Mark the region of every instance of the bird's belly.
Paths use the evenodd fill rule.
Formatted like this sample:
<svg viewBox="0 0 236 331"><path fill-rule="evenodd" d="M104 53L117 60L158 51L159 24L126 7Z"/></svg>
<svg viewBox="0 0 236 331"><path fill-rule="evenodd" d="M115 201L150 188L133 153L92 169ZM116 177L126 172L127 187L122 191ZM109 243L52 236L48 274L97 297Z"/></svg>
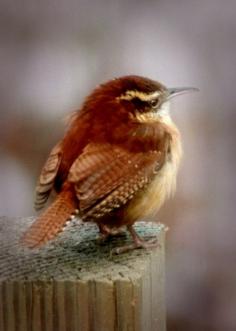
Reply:
<svg viewBox="0 0 236 331"><path fill-rule="evenodd" d="M175 192L176 184L176 180L177 168L175 163L169 160L156 175L147 187L134 198L129 205L126 211L126 216L129 221L135 222L136 220L153 217L157 212L167 198L171 196Z"/></svg>

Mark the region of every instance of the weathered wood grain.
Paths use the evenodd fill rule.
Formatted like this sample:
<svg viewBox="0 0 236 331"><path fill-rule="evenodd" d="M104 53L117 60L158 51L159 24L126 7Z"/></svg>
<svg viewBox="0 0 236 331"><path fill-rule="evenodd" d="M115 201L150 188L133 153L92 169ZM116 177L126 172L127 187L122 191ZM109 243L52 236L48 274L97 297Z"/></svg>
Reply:
<svg viewBox="0 0 236 331"><path fill-rule="evenodd" d="M138 250L120 255L110 256L110 249L131 242L128 234L119 238L115 238L102 245L97 242L97 227L92 224L81 224L78 220L70 225L57 239L41 249L32 250L22 247L19 243L19 239L24 231L32 222L34 218L27 218L9 219L3 216L0 220L0 331L123 331L165 331L165 304L164 285L165 281L164 268L164 250L165 228L162 224L154 224L141 222L137 224L136 229L141 236L157 235L161 246L152 250Z"/></svg>

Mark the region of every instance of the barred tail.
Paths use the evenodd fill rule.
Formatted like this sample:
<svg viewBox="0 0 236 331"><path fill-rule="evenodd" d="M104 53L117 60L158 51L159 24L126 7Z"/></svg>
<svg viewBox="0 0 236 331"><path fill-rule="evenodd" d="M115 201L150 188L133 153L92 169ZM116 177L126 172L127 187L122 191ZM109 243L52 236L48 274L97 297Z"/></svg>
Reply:
<svg viewBox="0 0 236 331"><path fill-rule="evenodd" d="M62 230L64 226L70 218L76 207L76 203L73 192L67 191L62 191L48 209L45 210L37 219L26 232L23 236L21 242L26 246L30 248L35 248L43 245L48 241L52 239Z"/></svg>

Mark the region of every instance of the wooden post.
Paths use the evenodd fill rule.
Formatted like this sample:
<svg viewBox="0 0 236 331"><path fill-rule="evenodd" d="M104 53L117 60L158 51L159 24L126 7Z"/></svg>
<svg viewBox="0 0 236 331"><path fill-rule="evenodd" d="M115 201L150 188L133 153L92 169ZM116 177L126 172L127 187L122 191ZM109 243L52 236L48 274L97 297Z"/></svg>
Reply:
<svg viewBox="0 0 236 331"><path fill-rule="evenodd" d="M130 238L128 234L119 238L115 238L103 245L97 243L97 227L93 224L82 224L77 221L72 224L56 239L41 249L31 250L21 247L19 243L19 239L24 231L32 222L34 218L20 219L11 219L2 217L0 221L0 331L7 331L139 331L164 331L166 327L165 318L164 271L164 249L165 227L161 224L156 224L140 222L136 226L138 233L142 236L158 235L160 246L152 250L146 250L142 249L119 255L110 256L111 249L129 242Z"/></svg>

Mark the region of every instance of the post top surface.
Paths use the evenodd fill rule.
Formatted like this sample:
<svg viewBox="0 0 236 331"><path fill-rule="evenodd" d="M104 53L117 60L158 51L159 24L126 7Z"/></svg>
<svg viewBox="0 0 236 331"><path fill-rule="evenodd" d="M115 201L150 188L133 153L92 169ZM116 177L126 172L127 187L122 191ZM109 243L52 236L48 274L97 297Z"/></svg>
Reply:
<svg viewBox="0 0 236 331"><path fill-rule="evenodd" d="M135 277L143 270L145 270L145 264L153 254L160 254L164 247L164 234L166 229L164 225L160 223L138 222L135 226L138 233L143 237L156 235L159 239L160 247L152 250L147 250L141 249L119 255L110 256L111 249L129 243L131 240L128 233L121 237L112 239L102 245L97 242L98 231L96 224L86 223L82 223L76 221L69 225L64 232L60 234L57 238L41 248L32 250L22 247L19 242L19 239L28 226L33 222L34 217L22 218L14 218L0 217L0 280L46 280L50 281L55 280L77 280L86 281L93 278L110 280L111 281L118 278Z"/></svg>

